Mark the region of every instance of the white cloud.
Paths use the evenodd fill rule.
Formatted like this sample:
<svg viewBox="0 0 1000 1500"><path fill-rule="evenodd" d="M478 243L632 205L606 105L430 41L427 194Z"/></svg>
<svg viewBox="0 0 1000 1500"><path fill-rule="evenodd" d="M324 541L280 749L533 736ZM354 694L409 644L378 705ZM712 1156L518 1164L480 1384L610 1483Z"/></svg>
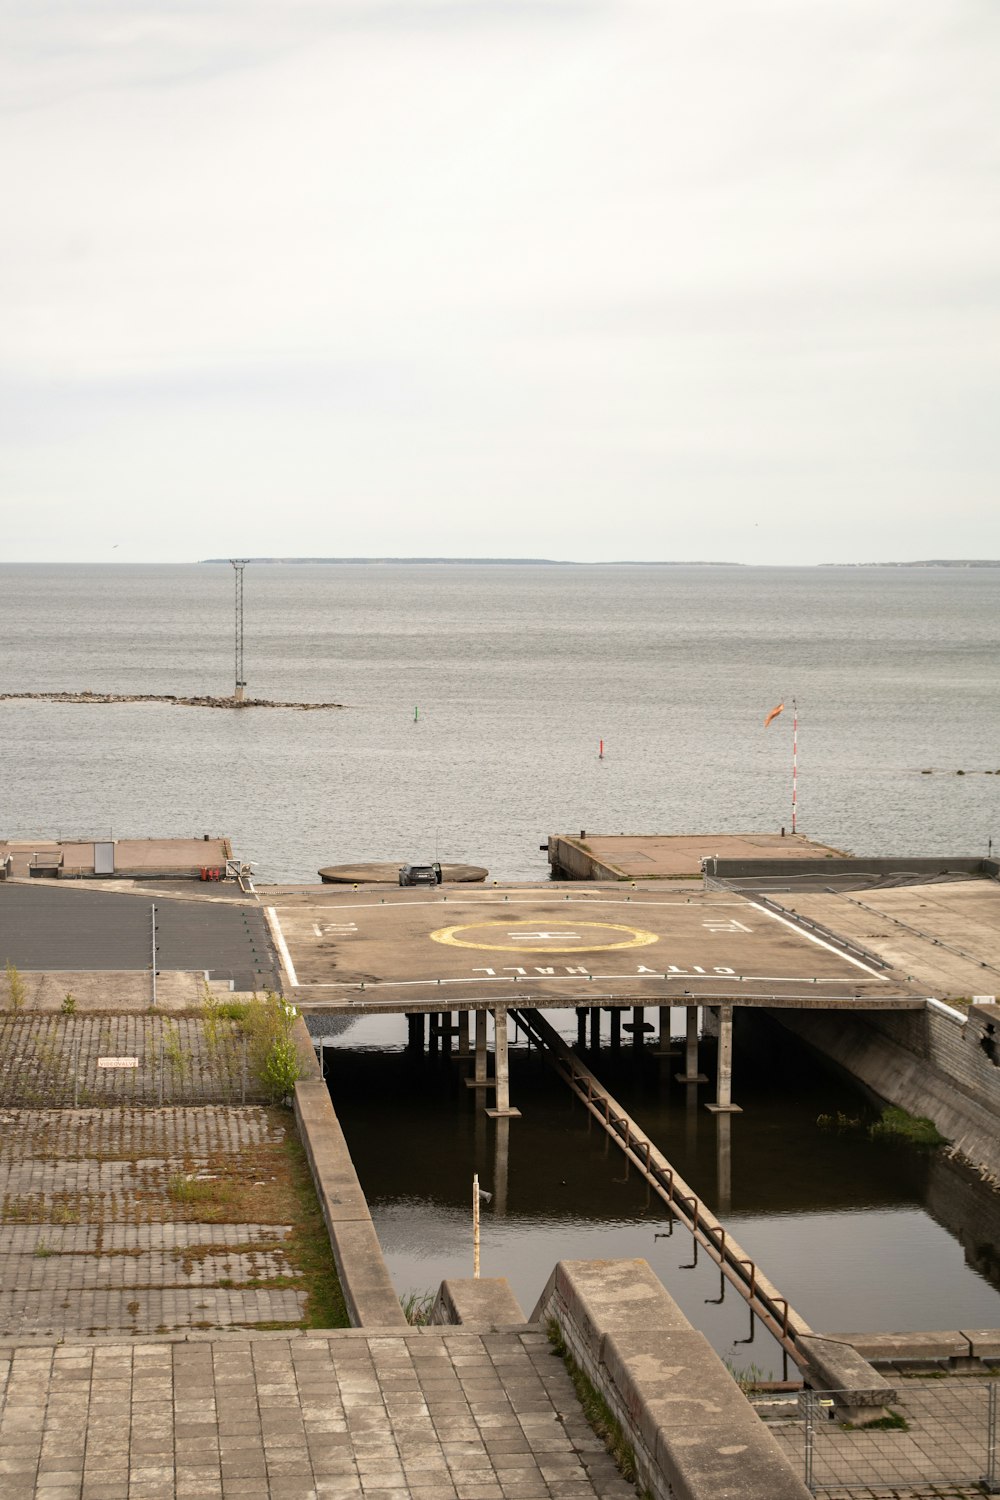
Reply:
<svg viewBox="0 0 1000 1500"><path fill-rule="evenodd" d="M984 6L937 3L714 3L423 3L18 4L6 8L11 37L0 76L9 231L0 244L1 497L14 517L11 557L105 556L102 542L74 518L97 509L130 538L126 556L184 558L226 550L228 536L254 554L402 552L737 557L745 560L999 553L996 426L999 238L996 107L1000 18Z"/></svg>

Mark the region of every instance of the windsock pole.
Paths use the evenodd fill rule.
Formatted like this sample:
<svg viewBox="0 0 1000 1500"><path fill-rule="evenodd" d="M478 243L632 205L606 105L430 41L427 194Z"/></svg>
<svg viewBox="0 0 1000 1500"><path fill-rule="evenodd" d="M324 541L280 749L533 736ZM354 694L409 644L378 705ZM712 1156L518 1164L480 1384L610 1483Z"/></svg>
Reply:
<svg viewBox="0 0 1000 1500"><path fill-rule="evenodd" d="M793 697L793 729L792 752L792 794L791 827L792 836L796 833L797 802L797 749L798 727L797 702Z"/></svg>

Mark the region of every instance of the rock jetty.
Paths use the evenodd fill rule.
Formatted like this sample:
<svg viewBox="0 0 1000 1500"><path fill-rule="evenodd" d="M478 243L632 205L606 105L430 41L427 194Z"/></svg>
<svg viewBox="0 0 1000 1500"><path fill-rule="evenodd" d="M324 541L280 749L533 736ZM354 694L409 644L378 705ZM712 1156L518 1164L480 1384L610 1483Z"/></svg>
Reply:
<svg viewBox="0 0 1000 1500"><path fill-rule="evenodd" d="M170 694L119 694L83 691L79 692L0 692L0 701L23 700L72 704L118 704L157 703L172 706L187 706L212 709L241 709L257 708L305 711L340 709L347 705L334 702L291 702L251 698L239 700L233 697L197 696L182 696Z"/></svg>

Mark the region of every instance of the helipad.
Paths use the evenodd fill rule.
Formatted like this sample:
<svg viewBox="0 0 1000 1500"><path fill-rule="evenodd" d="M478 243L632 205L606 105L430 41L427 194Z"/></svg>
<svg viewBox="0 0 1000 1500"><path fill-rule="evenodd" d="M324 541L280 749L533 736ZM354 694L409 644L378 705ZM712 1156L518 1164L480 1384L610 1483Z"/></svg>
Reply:
<svg viewBox="0 0 1000 1500"><path fill-rule="evenodd" d="M569 895L555 889L475 891L455 887L393 893L321 891L280 896L268 910L273 937L282 956L287 988L305 1008L328 1010L444 1011L500 1004L557 1006L695 1003L808 1007L919 1008L924 1001L872 955L844 950L835 938L806 931L752 899L729 893L624 892L618 887Z"/></svg>

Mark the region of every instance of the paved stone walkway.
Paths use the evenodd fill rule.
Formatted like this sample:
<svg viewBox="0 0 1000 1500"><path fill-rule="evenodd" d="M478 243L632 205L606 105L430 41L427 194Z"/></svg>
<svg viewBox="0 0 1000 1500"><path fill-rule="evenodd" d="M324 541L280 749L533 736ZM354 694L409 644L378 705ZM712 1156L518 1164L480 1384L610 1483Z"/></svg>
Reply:
<svg viewBox="0 0 1000 1500"><path fill-rule="evenodd" d="M0 1110L0 1337L164 1334L179 1330L298 1324L305 1314L305 1292L287 1284L298 1273L289 1252L289 1224L239 1221L253 1212L263 1215L285 1127L260 1107L207 1107Z"/></svg>
<svg viewBox="0 0 1000 1500"><path fill-rule="evenodd" d="M0 1495L9 1500L362 1500L635 1500L635 1488L624 1481L587 1424L561 1361L553 1356L544 1333L527 1328L488 1334L439 1327L381 1334L356 1330L325 1334L230 1336L214 1340L15 1346L0 1344Z"/></svg>

